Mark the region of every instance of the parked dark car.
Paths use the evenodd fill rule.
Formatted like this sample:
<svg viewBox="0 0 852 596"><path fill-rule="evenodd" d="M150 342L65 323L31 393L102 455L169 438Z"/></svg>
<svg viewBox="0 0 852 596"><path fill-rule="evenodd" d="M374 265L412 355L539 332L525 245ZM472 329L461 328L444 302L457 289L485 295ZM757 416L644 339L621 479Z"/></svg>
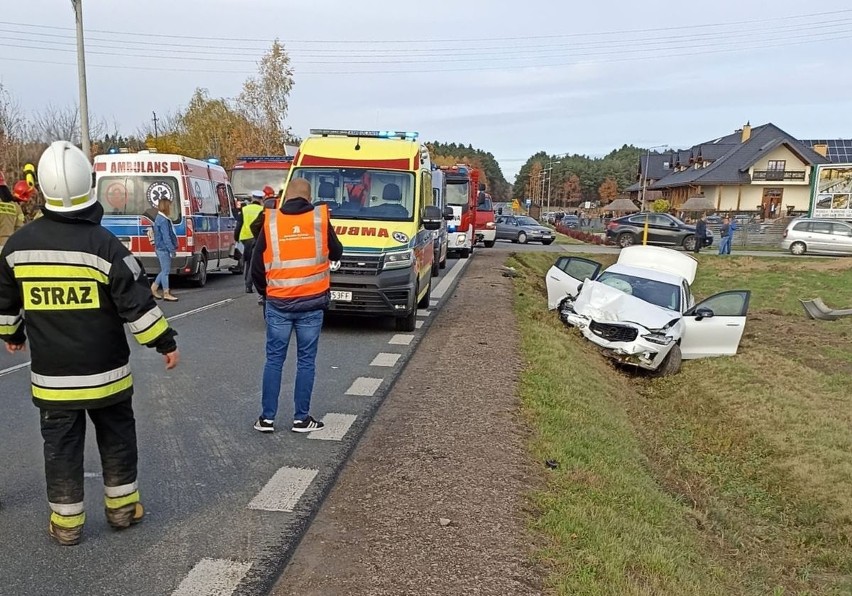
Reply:
<svg viewBox="0 0 852 596"><path fill-rule="evenodd" d="M648 222L648 244L653 245L675 247L682 247L686 250L694 250L695 244L695 226L688 225L672 215L657 213L638 213L613 219L606 226L606 238L623 248L629 246L642 243L646 218ZM712 245L713 239L712 233L708 230L702 246L706 247Z"/></svg>
<svg viewBox="0 0 852 596"><path fill-rule="evenodd" d="M572 215L566 215L560 220L560 225L570 229L578 229L580 226L580 220L578 216Z"/></svg>
<svg viewBox="0 0 852 596"><path fill-rule="evenodd" d="M540 224L533 218L526 216L501 216L496 219L496 239L509 240L516 243L525 244L533 241L548 245L555 241L555 237L551 229Z"/></svg>

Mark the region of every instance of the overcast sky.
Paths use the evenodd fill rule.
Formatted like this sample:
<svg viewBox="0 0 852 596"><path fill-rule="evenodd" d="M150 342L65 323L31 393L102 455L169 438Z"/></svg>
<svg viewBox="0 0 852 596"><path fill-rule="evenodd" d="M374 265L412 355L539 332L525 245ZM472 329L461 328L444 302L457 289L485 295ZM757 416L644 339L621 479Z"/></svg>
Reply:
<svg viewBox="0 0 852 596"><path fill-rule="evenodd" d="M280 36L291 52L297 76L288 119L295 132L304 136L311 127L418 130L422 138L469 143L494 153L510 181L527 157L537 151L603 154L623 144L685 146L731 132L749 119L753 125L771 121L800 138L852 138L852 84L846 59L852 32L852 9L847 0L791 1L715 0L711 3L620 0L573 2L550 0L485 0L413 2L382 0L313 0L306 2L275 0L83 0L86 34L90 112L117 123L124 133L132 133L156 111L162 115L183 105L196 87L207 87L214 96L235 97L269 41ZM72 104L77 98L72 7L68 0L7 0L0 16L0 80L25 108L36 109L48 104Z"/></svg>

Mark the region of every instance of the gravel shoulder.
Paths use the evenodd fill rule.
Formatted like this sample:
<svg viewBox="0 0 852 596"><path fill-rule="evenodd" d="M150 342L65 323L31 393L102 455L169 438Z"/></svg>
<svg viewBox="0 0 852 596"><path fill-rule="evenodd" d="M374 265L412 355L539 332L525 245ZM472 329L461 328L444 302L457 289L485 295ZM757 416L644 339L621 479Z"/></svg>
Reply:
<svg viewBox="0 0 852 596"><path fill-rule="evenodd" d="M512 309L513 293L511 280L499 274L505 255L481 249L474 258L451 299L435 316L430 329L371 423L272 593L289 595L506 594L541 594L541 575L532 562L534 541L526 529L525 496L532 482L525 444L527 438L516 392L521 363L517 325Z"/></svg>

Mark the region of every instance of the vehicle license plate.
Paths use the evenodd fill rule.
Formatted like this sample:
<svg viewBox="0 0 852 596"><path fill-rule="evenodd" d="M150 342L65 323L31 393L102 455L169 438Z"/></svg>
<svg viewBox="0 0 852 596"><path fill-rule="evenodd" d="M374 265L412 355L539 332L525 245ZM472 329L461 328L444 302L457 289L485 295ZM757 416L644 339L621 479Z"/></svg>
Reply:
<svg viewBox="0 0 852 596"><path fill-rule="evenodd" d="M352 302L352 292L346 291L331 291L331 297L330 295L332 301L345 302Z"/></svg>

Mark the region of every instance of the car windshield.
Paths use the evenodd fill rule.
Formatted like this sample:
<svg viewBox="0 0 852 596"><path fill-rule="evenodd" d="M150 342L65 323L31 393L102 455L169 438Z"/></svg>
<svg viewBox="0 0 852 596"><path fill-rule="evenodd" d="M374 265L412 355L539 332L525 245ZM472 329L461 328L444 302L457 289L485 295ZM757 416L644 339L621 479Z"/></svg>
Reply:
<svg viewBox="0 0 852 596"><path fill-rule="evenodd" d="M153 220L157 214L157 205L160 199L172 199L171 218L174 222L179 222L181 218L180 196L178 190L178 179L168 175L148 176L135 176L105 176L98 179L96 190L97 199L103 207L106 216L126 215L145 216Z"/></svg>
<svg viewBox="0 0 852 596"><path fill-rule="evenodd" d="M679 312L681 305L679 286L615 272L603 272L596 281L609 286L640 299L660 307Z"/></svg>
<svg viewBox="0 0 852 596"><path fill-rule="evenodd" d="M449 205L461 206L469 204L469 182L453 183L448 181L446 193L446 204Z"/></svg>
<svg viewBox="0 0 852 596"><path fill-rule="evenodd" d="M294 172L295 177L306 179L311 184L313 204L328 204L332 217L337 219L411 221L415 212L414 197L414 188L415 180L413 174L406 172L353 168L299 168Z"/></svg>
<svg viewBox="0 0 852 596"><path fill-rule="evenodd" d="M536 220L530 217L526 216L520 216L516 218L518 224L524 226L530 226L528 225L536 226L540 225Z"/></svg>
<svg viewBox="0 0 852 596"><path fill-rule="evenodd" d="M262 191L265 186L271 186L277 194L283 187L289 170L279 169L236 169L231 172L230 178L234 195L242 197L249 196L252 191Z"/></svg>

